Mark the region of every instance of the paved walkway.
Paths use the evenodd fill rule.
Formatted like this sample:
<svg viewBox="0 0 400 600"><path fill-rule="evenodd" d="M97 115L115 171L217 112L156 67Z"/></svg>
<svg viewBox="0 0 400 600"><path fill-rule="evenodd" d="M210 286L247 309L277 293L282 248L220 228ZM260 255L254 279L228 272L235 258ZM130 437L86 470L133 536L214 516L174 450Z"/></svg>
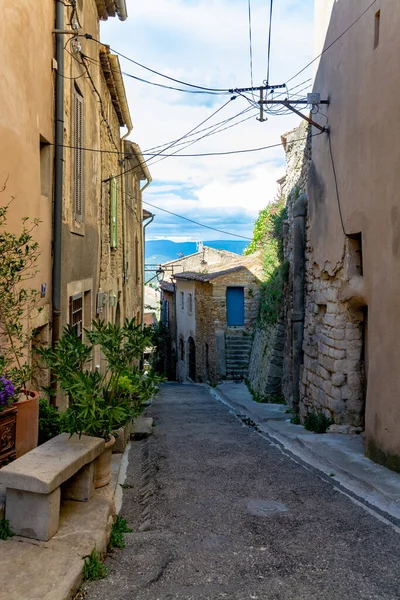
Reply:
<svg viewBox="0 0 400 600"><path fill-rule="evenodd" d="M201 600L223 598L230 600L394 600L400 598L399 535L393 526L380 521L343 493L332 478L323 479L317 471L298 464L253 428L240 421L228 407L214 399L205 387L192 385L166 384L150 411L156 422L154 435L140 446L132 445L121 513L135 531L127 536L127 547L108 558L111 571L107 579L88 585L86 599L139 600Z"/></svg>
<svg viewBox="0 0 400 600"><path fill-rule="evenodd" d="M262 403L255 402L245 384L225 382L210 392L217 398L225 402L238 414L243 414L252 419L259 429L297 457L328 475L333 476L338 483L386 517L400 525L400 475L366 458L364 454L364 441L361 435L347 435L331 433L320 435L305 430L303 426L290 424L291 414L287 414L287 405Z"/></svg>

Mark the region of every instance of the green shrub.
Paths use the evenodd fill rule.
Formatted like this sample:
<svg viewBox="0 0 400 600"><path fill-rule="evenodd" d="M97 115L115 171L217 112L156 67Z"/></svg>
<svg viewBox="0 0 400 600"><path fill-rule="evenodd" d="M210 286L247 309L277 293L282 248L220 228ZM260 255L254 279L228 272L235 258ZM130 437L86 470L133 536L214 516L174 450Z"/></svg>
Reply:
<svg viewBox="0 0 400 600"><path fill-rule="evenodd" d="M64 430L63 423L63 415L59 413L58 408L54 406L50 405L48 401L44 399L39 399L39 429L38 446L58 435Z"/></svg>
<svg viewBox="0 0 400 600"><path fill-rule="evenodd" d="M127 526L127 521L119 516L117 516L113 524L108 548L109 550L115 548L124 548L126 544L125 545L124 534L126 533L130 533L133 531Z"/></svg>
<svg viewBox="0 0 400 600"><path fill-rule="evenodd" d="M5 519L1 519L3 520L0 520L0 540L6 540L10 537L14 536L15 535L13 531L11 529L9 523L9 521Z"/></svg>
<svg viewBox="0 0 400 600"><path fill-rule="evenodd" d="M109 572L109 567L101 563L101 557L100 553L93 549L90 555L85 558L84 565L84 581L91 581L105 578Z"/></svg>
<svg viewBox="0 0 400 600"><path fill-rule="evenodd" d="M327 417L322 413L310 412L306 417L304 421L304 426L306 430L312 431L319 434L325 433L328 427L333 424L333 420Z"/></svg>
<svg viewBox="0 0 400 600"><path fill-rule="evenodd" d="M290 422L293 424L297 425L301 424L300 416L299 415L295 415L291 418Z"/></svg>

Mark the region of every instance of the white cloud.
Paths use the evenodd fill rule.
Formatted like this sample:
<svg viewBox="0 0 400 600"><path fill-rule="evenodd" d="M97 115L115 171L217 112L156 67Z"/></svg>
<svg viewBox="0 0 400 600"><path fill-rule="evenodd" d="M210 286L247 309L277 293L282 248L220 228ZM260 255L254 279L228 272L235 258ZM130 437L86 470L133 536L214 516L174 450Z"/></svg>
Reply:
<svg viewBox="0 0 400 600"><path fill-rule="evenodd" d="M102 29L102 39L113 48L130 57L172 77L200 85L222 88L250 86L247 11L247 3L243 0L154 0L147 2L127 0L129 17L125 24L111 18ZM232 230L233 224L236 232L251 235L251 225L260 210L276 195L276 181L284 172L282 148L278 147L263 152L222 156L182 158L175 157L160 161L147 159L154 181L161 184L149 187L144 196L148 201L168 210L189 216L200 222L218 221L217 228ZM184 94L163 89L124 78L134 126L131 138L140 144L142 151L180 137L206 118L230 97ZM272 40L271 83L282 83L308 62L312 51L312 0L282 0L274 5ZM263 124L256 121L256 110L253 119L190 146L183 153L219 152L279 144L281 134L299 123L296 116L271 117ZM266 49L268 26L268 3L263 0L252 0L254 84L259 85L266 77ZM148 239L166 234L170 239L187 235L187 239L212 239L221 235L191 225L155 210L156 219L146 232ZM249 106L246 100L239 97L202 127L230 117ZM122 59L122 69L137 76L169 85L166 81ZM291 84L298 84L312 75L304 73Z"/></svg>

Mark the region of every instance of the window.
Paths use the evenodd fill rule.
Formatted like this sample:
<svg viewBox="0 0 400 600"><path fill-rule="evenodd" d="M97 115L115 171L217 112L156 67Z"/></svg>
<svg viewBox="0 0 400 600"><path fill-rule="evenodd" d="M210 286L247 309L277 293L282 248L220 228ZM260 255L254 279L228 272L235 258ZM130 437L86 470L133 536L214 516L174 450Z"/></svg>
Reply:
<svg viewBox="0 0 400 600"><path fill-rule="evenodd" d="M83 328L90 328L92 320L92 301L91 290L80 293L70 296L69 303L69 323L72 328L74 328L79 339L83 340Z"/></svg>
<svg viewBox="0 0 400 600"><path fill-rule="evenodd" d="M180 360L184 362L185 356L184 342L182 338L181 338L179 342L180 350Z"/></svg>
<svg viewBox="0 0 400 600"><path fill-rule="evenodd" d="M74 156L73 171L73 211L75 221L79 222L83 222L83 144L83 97L75 87L73 98L73 118L74 122L73 135Z"/></svg>
<svg viewBox="0 0 400 600"><path fill-rule="evenodd" d="M380 31L380 11L379 9L375 15L374 28L374 49L378 48L379 43Z"/></svg>
<svg viewBox="0 0 400 600"><path fill-rule="evenodd" d="M83 322L83 294L76 294L70 298L70 325L75 331L78 338L82 340Z"/></svg>
<svg viewBox="0 0 400 600"><path fill-rule="evenodd" d="M117 183L115 177L113 177L110 182L110 247L115 249L118 245L118 190Z"/></svg>
<svg viewBox="0 0 400 600"><path fill-rule="evenodd" d="M180 292L181 304L181 309L184 310L184 292Z"/></svg>
<svg viewBox="0 0 400 600"><path fill-rule="evenodd" d="M192 314L193 308L193 297L192 293L189 293L188 296L188 314Z"/></svg>

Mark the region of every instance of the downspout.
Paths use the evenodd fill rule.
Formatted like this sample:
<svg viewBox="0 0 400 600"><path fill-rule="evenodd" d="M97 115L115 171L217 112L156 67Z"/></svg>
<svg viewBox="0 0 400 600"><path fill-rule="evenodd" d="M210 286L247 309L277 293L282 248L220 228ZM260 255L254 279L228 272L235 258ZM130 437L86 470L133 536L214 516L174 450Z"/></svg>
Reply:
<svg viewBox="0 0 400 600"><path fill-rule="evenodd" d="M54 170L54 197L53 220L53 254L52 277L52 343L53 347L58 340L60 333L61 311L61 262L62 240L62 206L63 194L64 142L64 35L59 32L56 36L56 59L57 63L55 97L55 147ZM55 28L60 31L64 31L64 5L60 0L56 0L56 7ZM55 404L55 396L50 400Z"/></svg>
<svg viewBox="0 0 400 600"><path fill-rule="evenodd" d="M291 315L292 325L293 378L292 389L292 407L294 416L299 414L300 396L300 374L303 357L303 350L302 350L304 330L304 319L305 311L304 307L305 267L305 262L307 199L307 194L301 194L295 202L293 210L293 310Z"/></svg>
<svg viewBox="0 0 400 600"><path fill-rule="evenodd" d="M123 263L123 300L125 315L126 317L126 279L127 275L126 262L126 200L125 185L124 168L125 163L124 156L125 152L124 147L124 141L131 132L133 128L131 121L127 125L127 131L121 138L121 156L120 165L122 205L122 235L123 239L122 241L123 249L122 253Z"/></svg>

